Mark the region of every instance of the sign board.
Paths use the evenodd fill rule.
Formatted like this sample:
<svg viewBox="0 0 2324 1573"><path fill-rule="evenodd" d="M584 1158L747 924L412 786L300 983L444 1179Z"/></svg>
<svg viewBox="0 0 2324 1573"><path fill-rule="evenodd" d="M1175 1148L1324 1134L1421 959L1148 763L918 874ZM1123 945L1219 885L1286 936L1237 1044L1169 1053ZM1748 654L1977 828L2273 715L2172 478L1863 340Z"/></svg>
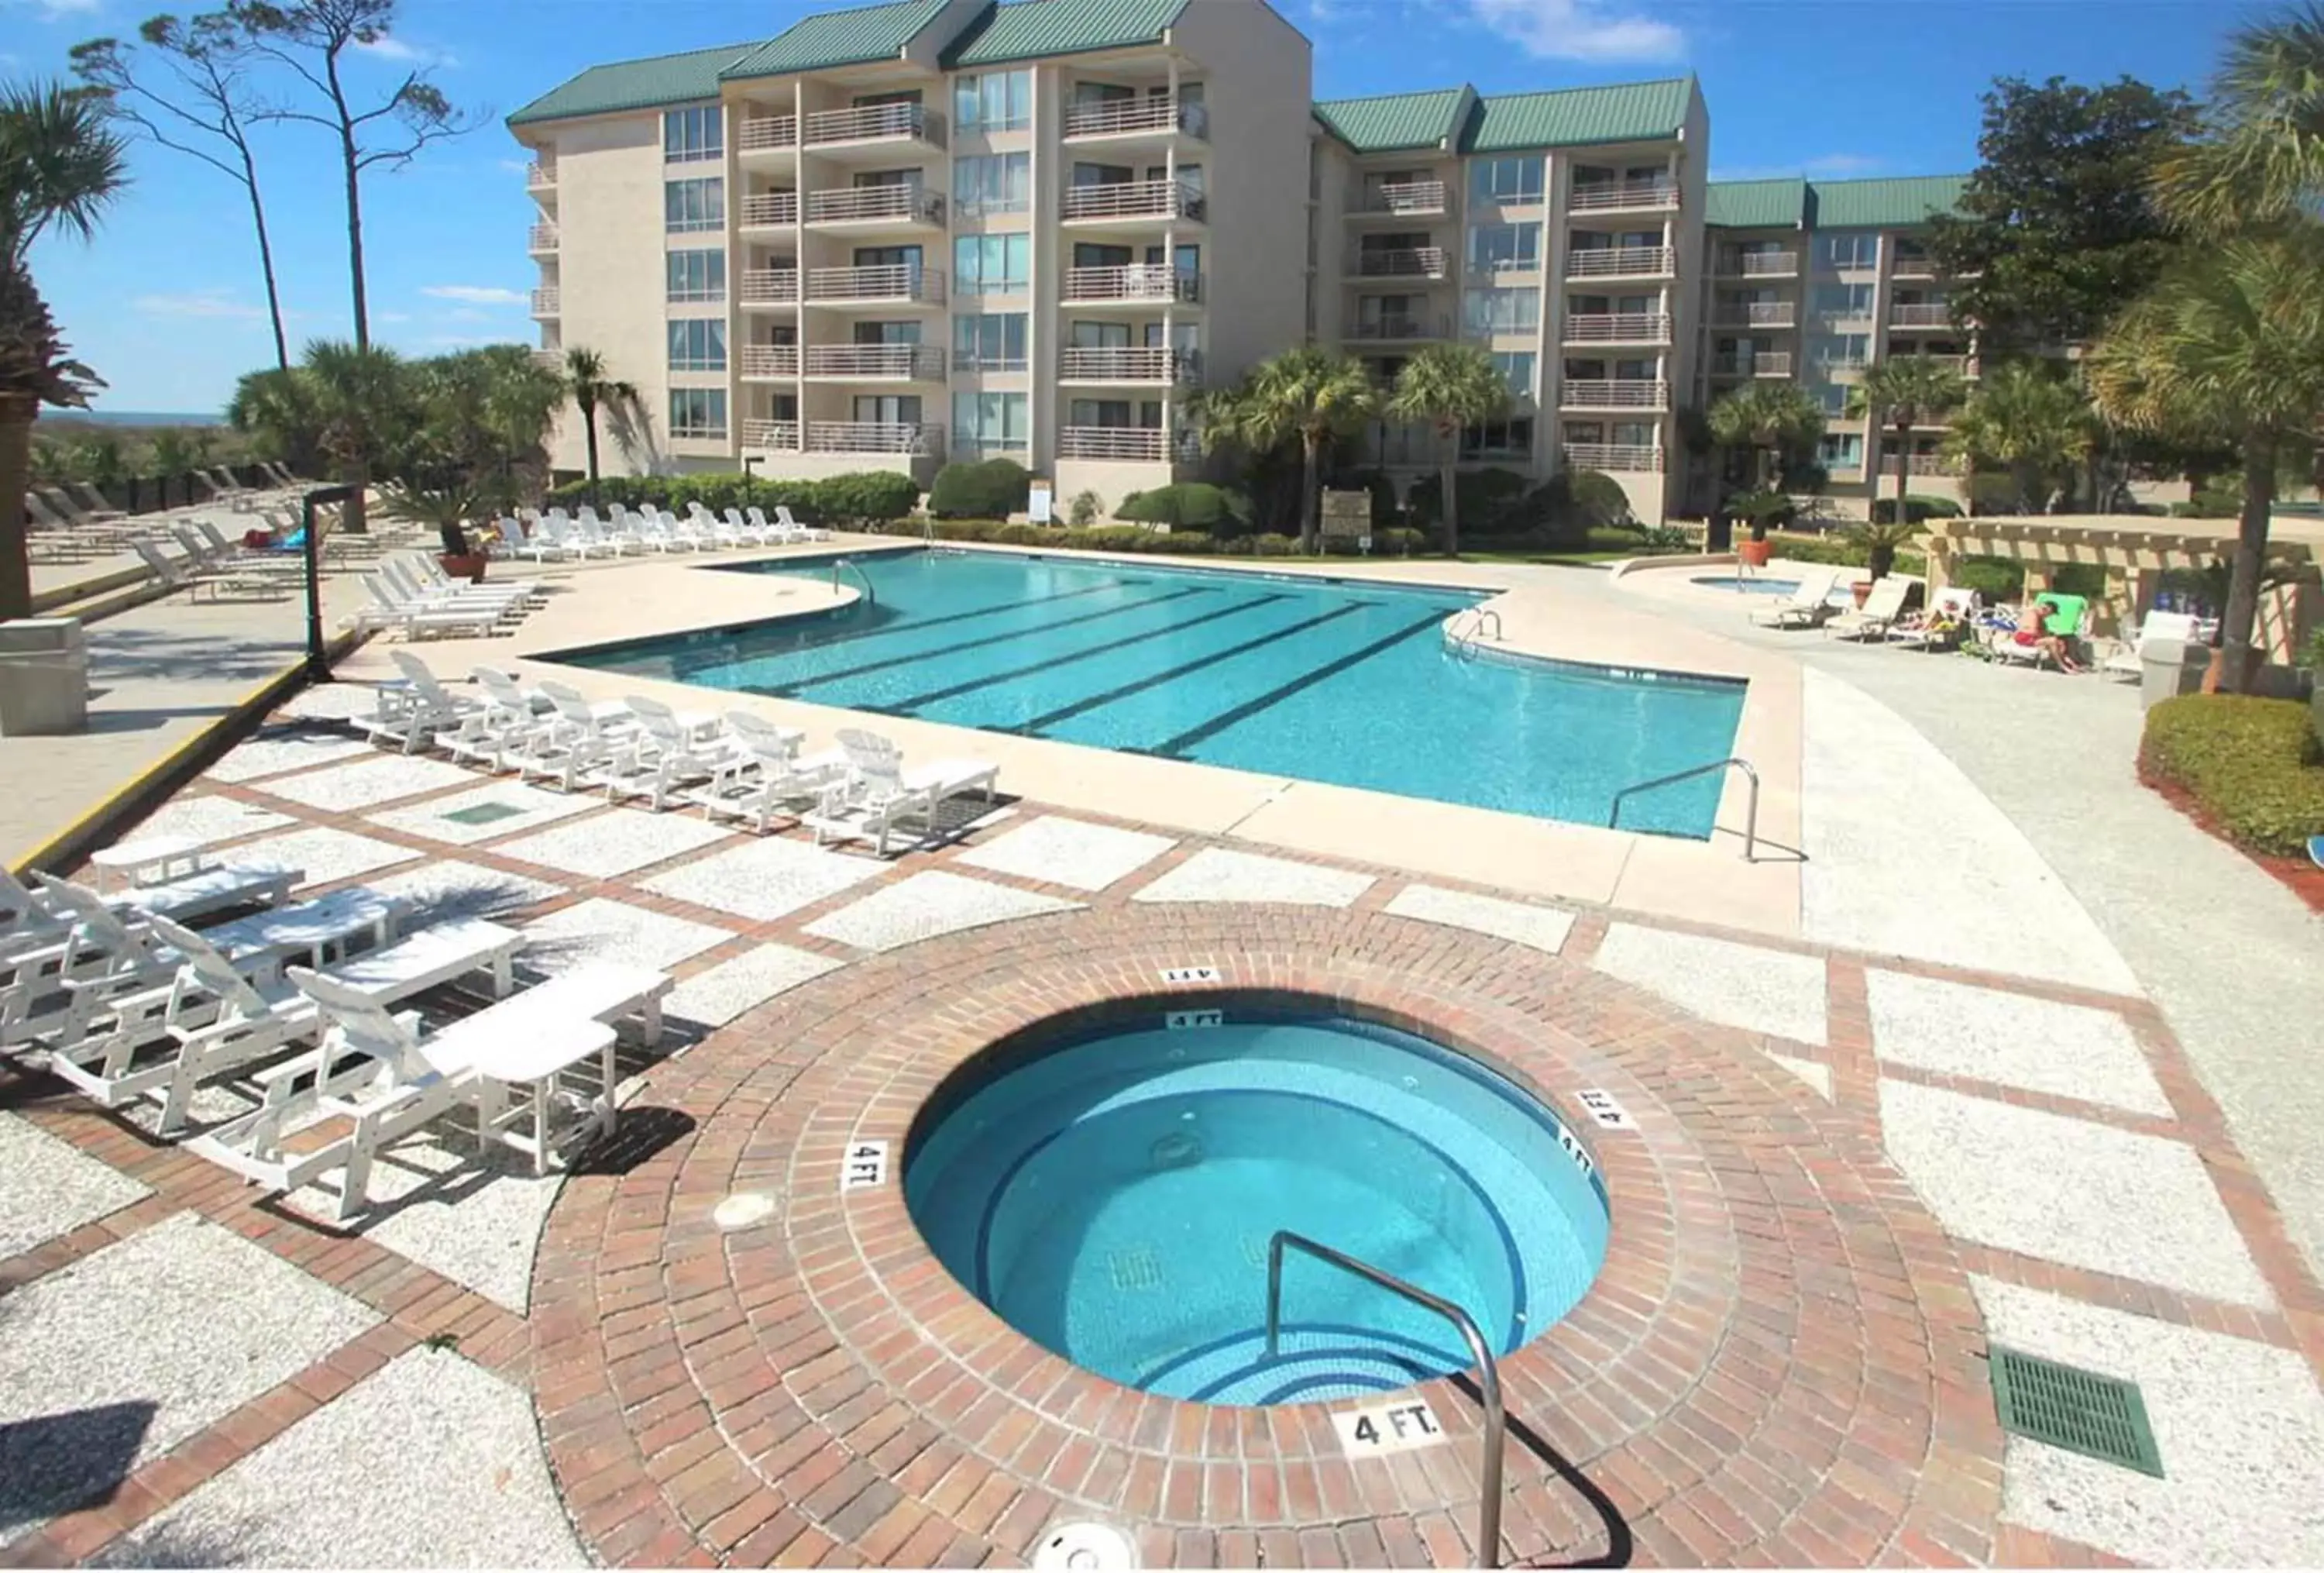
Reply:
<svg viewBox="0 0 2324 1573"><path fill-rule="evenodd" d="M1599 1089L1582 1089L1576 1094L1577 1100L1602 1129L1631 1129L1635 1128L1626 1111L1609 1094Z"/></svg>
<svg viewBox="0 0 2324 1573"><path fill-rule="evenodd" d="M876 1188L885 1183L888 1167L888 1143L884 1141L865 1141L849 1144L845 1152L841 1180L842 1192Z"/></svg>
<svg viewBox="0 0 2324 1573"><path fill-rule="evenodd" d="M1372 500L1370 491L1325 490L1321 495L1321 533L1326 538L1360 539L1370 535L1371 527Z"/></svg>
<svg viewBox="0 0 2324 1573"><path fill-rule="evenodd" d="M1166 1013L1165 1023L1167 1031L1176 1031L1221 1027L1224 1024L1224 1014L1220 1009L1172 1011Z"/></svg>
<svg viewBox="0 0 2324 1573"><path fill-rule="evenodd" d="M1163 969L1160 976L1163 983L1176 985L1220 982L1222 974L1215 967L1181 967Z"/></svg>
<svg viewBox="0 0 2324 1573"><path fill-rule="evenodd" d="M1414 1401L1375 1406L1355 1411L1333 1412L1331 1419L1344 1452L1353 1457L1374 1457L1434 1445L1445 1440L1443 1430L1425 1402Z"/></svg>
<svg viewBox="0 0 2324 1573"><path fill-rule="evenodd" d="M1036 480L1031 483L1028 493L1028 512L1030 522L1044 525L1053 521L1053 488L1050 482L1044 480Z"/></svg>

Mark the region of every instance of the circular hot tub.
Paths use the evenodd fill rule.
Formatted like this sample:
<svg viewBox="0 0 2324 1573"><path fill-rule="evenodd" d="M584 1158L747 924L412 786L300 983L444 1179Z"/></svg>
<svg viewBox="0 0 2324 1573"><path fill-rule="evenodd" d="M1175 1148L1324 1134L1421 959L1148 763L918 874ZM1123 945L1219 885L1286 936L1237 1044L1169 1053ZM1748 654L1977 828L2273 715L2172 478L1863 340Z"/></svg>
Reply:
<svg viewBox="0 0 2324 1573"><path fill-rule="evenodd" d="M1802 581L1797 578L1775 578L1734 573L1733 574L1693 576L1691 584L1718 590L1750 595L1789 595L1800 589Z"/></svg>
<svg viewBox="0 0 2324 1573"><path fill-rule="evenodd" d="M1583 1144L1542 1100L1475 1060L1399 1031L1347 1018L1191 1010L1089 1035L999 1048L953 1076L922 1113L907 1152L905 1199L936 1256L980 1300L1041 1346L1114 1382L1173 1397L1238 1406L1329 1399L1402 1387L1471 1364L1457 1331L1405 1298L1293 1250L1284 1263L1280 1340L1271 1359L1266 1346L1268 1254L1278 1230L1309 1237L1462 1307L1498 1354L1516 1349L1564 1315L1591 1283L1606 1254L1607 1198Z"/></svg>

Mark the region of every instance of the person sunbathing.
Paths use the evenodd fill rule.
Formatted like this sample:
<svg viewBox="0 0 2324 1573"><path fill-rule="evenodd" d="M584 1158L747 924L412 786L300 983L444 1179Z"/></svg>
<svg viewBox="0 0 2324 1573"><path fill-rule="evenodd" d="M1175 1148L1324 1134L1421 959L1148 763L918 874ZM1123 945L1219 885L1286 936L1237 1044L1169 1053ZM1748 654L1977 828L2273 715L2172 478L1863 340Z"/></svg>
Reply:
<svg viewBox="0 0 2324 1573"><path fill-rule="evenodd" d="M2030 598L2017 612L2017 628L2010 636L2015 643L2034 650L2037 655L2051 658L2064 673L2078 673L2082 670L2073 658L2069 640L2046 630L2052 609L2037 598Z"/></svg>

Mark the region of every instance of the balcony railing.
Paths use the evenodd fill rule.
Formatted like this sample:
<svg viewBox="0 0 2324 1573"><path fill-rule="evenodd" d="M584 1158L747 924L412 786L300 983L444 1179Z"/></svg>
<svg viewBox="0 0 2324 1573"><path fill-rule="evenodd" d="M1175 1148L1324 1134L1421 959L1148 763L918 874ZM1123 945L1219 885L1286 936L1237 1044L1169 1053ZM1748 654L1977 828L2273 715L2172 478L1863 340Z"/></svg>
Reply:
<svg viewBox="0 0 2324 1573"><path fill-rule="evenodd" d="M1352 271L1359 277L1423 277L1440 280L1448 276L1447 252L1440 246L1412 248L1360 248L1351 254Z"/></svg>
<svg viewBox="0 0 2324 1573"><path fill-rule="evenodd" d="M1069 139L1176 129L1198 137L1207 135L1207 116L1204 106L1165 95L1072 106L1066 111L1063 134Z"/></svg>
<svg viewBox="0 0 2324 1573"><path fill-rule="evenodd" d="M1786 251L1752 253L1729 251L1720 254L1715 272L1722 275L1751 277L1783 277L1796 276L1800 261L1796 253Z"/></svg>
<svg viewBox="0 0 2324 1573"><path fill-rule="evenodd" d="M557 226L545 224L531 226L529 234L529 250L535 253L558 251L559 245L559 233Z"/></svg>
<svg viewBox="0 0 2324 1573"><path fill-rule="evenodd" d="M805 213L809 223L893 219L940 225L944 217L944 198L910 183L818 190L808 194Z"/></svg>
<svg viewBox="0 0 2324 1573"><path fill-rule="evenodd" d="M1904 473L1912 476L1960 477L1967 472L1966 461L1958 457L1938 454L1914 454L1901 458L1894 454L1884 457L1880 467L1884 474L1895 475L1901 461L1905 467Z"/></svg>
<svg viewBox="0 0 2324 1573"><path fill-rule="evenodd" d="M1794 325L1796 310L1795 303L1786 302L1719 302L1713 306L1713 327L1718 328L1789 328Z"/></svg>
<svg viewBox="0 0 2324 1573"><path fill-rule="evenodd" d="M552 370L562 370L565 365L565 352L562 347L546 347L534 349L531 353L535 364Z"/></svg>
<svg viewBox="0 0 2324 1573"><path fill-rule="evenodd" d="M1667 384L1658 380L1635 379L1574 379L1564 382L1560 392L1561 407L1573 409L1635 409L1660 411L1667 407Z"/></svg>
<svg viewBox="0 0 2324 1573"><path fill-rule="evenodd" d="M1791 375L1793 357L1789 352L1761 352L1752 355L1713 355L1711 374L1716 376L1787 377Z"/></svg>
<svg viewBox="0 0 2324 1573"><path fill-rule="evenodd" d="M540 288L531 291L530 314L535 317L553 316L558 314L560 308L560 291L556 288Z"/></svg>
<svg viewBox="0 0 2324 1573"><path fill-rule="evenodd" d="M1200 300L1200 277L1197 273L1178 272L1164 264L1070 268L1065 274L1062 299L1067 302L1125 301L1193 302Z"/></svg>
<svg viewBox="0 0 2324 1573"><path fill-rule="evenodd" d="M739 275L738 302L744 304L795 304L799 299L799 273L795 269L761 269L746 271Z"/></svg>
<svg viewBox="0 0 2324 1573"><path fill-rule="evenodd" d="M761 116L746 117L741 121L736 144L739 152L746 152L795 148L798 143L798 122L793 116Z"/></svg>
<svg viewBox="0 0 2324 1573"><path fill-rule="evenodd" d="M1347 337L1358 341L1413 341L1447 338L1452 337L1452 321L1449 314L1422 314L1391 313L1370 318L1359 317L1350 322Z"/></svg>
<svg viewBox="0 0 2324 1573"><path fill-rule="evenodd" d="M1086 427L1066 426L1058 430L1056 453L1060 459L1139 462L1163 462L1172 455L1168 434L1159 428L1139 427ZM1178 433L1180 456L1186 454L1193 434Z"/></svg>
<svg viewBox="0 0 2324 1573"><path fill-rule="evenodd" d="M765 450L796 451L799 449L800 427L798 421L762 420L745 420L741 426L742 447Z"/></svg>
<svg viewBox="0 0 2324 1573"><path fill-rule="evenodd" d="M941 121L920 104L901 103L870 106L808 114L805 119L805 143L809 146L886 139L916 139L941 145Z"/></svg>
<svg viewBox="0 0 2324 1573"><path fill-rule="evenodd" d="M1064 194L1060 217L1065 220L1079 220L1147 217L1170 217L1202 218L1206 207L1203 193L1183 181L1157 180L1111 184L1068 187Z"/></svg>
<svg viewBox="0 0 2324 1573"><path fill-rule="evenodd" d="M799 347L794 345L744 345L740 347L739 372L743 377L787 377L798 375L800 368Z"/></svg>
<svg viewBox="0 0 2324 1573"><path fill-rule="evenodd" d="M533 190L554 190L558 184L557 166L553 161L536 161L527 166L526 181L528 189Z"/></svg>
<svg viewBox="0 0 2324 1573"><path fill-rule="evenodd" d="M1565 342L1611 342L1653 344L1666 343L1670 338L1672 319L1665 313L1592 313L1570 316L1563 330Z"/></svg>
<svg viewBox="0 0 2324 1573"><path fill-rule="evenodd" d="M906 344L813 346L806 349L804 365L807 375L872 379L942 381L945 375L945 351L939 346Z"/></svg>
<svg viewBox="0 0 2324 1573"><path fill-rule="evenodd" d="M1814 368L1828 377L1852 377L1860 375L1868 369L1870 363L1868 357L1837 356L1816 360Z"/></svg>
<svg viewBox="0 0 2324 1573"><path fill-rule="evenodd" d="M1588 278L1668 274L1675 272L1675 248L1665 246L1593 247L1569 254L1566 275L1574 278Z"/></svg>
<svg viewBox="0 0 2324 1573"><path fill-rule="evenodd" d="M1465 264L1471 278L1489 282L1499 280L1507 276L1538 273L1543 265L1538 255L1470 257Z"/></svg>
<svg viewBox="0 0 2324 1573"><path fill-rule="evenodd" d="M1378 184L1361 187L1351 197L1350 208L1357 213L1423 216L1440 215L1447 211L1448 195L1446 184L1439 180Z"/></svg>
<svg viewBox="0 0 2324 1573"><path fill-rule="evenodd" d="M1618 209L1649 210L1672 210L1679 207L1679 188L1674 180L1652 180L1623 181L1603 181L1574 185L1571 193L1569 207L1572 211L1603 211Z"/></svg>
<svg viewBox="0 0 2324 1573"><path fill-rule="evenodd" d="M911 301L940 304L945 298L944 273L907 264L870 267L816 268L807 273L807 300L818 302L853 301Z"/></svg>
<svg viewBox="0 0 2324 1573"><path fill-rule="evenodd" d="M1565 445L1562 450L1563 464L1567 469L1636 472L1660 472L1663 468L1663 450L1655 445L1587 443Z"/></svg>
<svg viewBox="0 0 2324 1573"><path fill-rule="evenodd" d="M788 227L797 223L799 210L798 194L794 192L779 192L747 196L741 200L740 225L745 228L760 227Z"/></svg>
<svg viewBox="0 0 2324 1573"><path fill-rule="evenodd" d="M899 454L924 457L940 457L944 449L945 428L939 424L837 421L808 421L806 430L805 451L815 453L868 454Z"/></svg>
<svg viewBox="0 0 2324 1573"><path fill-rule="evenodd" d="M1938 276L1938 266L1934 258L1926 254L1912 256L1899 254L1895 261L1892 275L1898 278L1933 278Z"/></svg>
<svg viewBox="0 0 2324 1573"><path fill-rule="evenodd" d="M1066 381L1124 384L1188 384L1199 381L1200 357L1195 351L1166 347L1068 347L1061 355L1060 377Z"/></svg>
<svg viewBox="0 0 2324 1573"><path fill-rule="evenodd" d="M1951 308L1946 303L1898 303L1891 306L1888 324L1893 328L1948 328L1952 326Z"/></svg>

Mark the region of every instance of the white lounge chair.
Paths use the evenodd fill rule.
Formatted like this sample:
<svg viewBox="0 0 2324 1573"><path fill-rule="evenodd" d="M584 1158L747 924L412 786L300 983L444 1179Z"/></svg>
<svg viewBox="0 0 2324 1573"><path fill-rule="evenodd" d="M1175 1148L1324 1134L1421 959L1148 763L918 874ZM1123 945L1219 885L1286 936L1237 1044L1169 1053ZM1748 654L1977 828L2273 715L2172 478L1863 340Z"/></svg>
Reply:
<svg viewBox="0 0 2324 1573"><path fill-rule="evenodd" d="M457 731L467 718L484 708L478 699L452 694L424 662L406 650L389 652L403 677L401 687L382 690L382 705L371 715L354 718L352 724L375 742L397 744L407 755L443 734Z"/></svg>
<svg viewBox="0 0 2324 1573"><path fill-rule="evenodd" d="M787 504L778 504L775 510L778 523L797 540L819 541L829 540L828 532L801 523L795 519Z"/></svg>
<svg viewBox="0 0 2324 1573"><path fill-rule="evenodd" d="M724 720L737 748L708 783L684 795L713 816L727 815L751 821L759 833L766 834L778 813L790 818L789 805L817 800L825 790L844 776L848 762L846 753L836 748L802 758L798 753L805 734L776 725L749 712L731 711Z"/></svg>
<svg viewBox="0 0 2324 1573"><path fill-rule="evenodd" d="M278 599L287 594L286 580L272 573L241 568L230 563L209 565L192 556L173 560L163 553L155 542L143 539L131 540L130 548L169 590L188 589L198 601L206 589L213 601L227 591L257 598Z"/></svg>
<svg viewBox="0 0 2324 1573"><path fill-rule="evenodd" d="M2190 614L2157 611L2150 611L2134 632L2113 641L2113 646L2098 663L2098 670L2106 675L2127 677L2135 680L2144 679L2143 655L2148 643L2158 641L2193 642L2197 639L2196 618Z"/></svg>
<svg viewBox="0 0 2324 1573"><path fill-rule="evenodd" d="M602 766L585 778L587 784L605 787L611 801L632 796L647 798L653 811L659 812L683 786L710 780L736 757L735 746L723 741L705 742L667 706L641 695L625 699L634 729Z"/></svg>
<svg viewBox="0 0 2324 1573"><path fill-rule="evenodd" d="M1972 626L1980 604L1978 591L1961 587L1950 587L1936 593L1932 605L1915 616L1895 623L1885 633L1886 641L1901 647L1932 652L1951 650Z"/></svg>
<svg viewBox="0 0 2324 1573"><path fill-rule="evenodd" d="M512 612L521 613L506 603L458 606L415 598L378 574L365 574L362 580L374 605L358 615L358 622L367 626L400 631L406 639L415 639L424 634L490 638L505 632Z"/></svg>
<svg viewBox="0 0 2324 1573"><path fill-rule="evenodd" d="M950 759L907 771L899 747L885 737L848 727L837 735L849 763L846 779L825 790L819 806L803 819L816 833L818 847L830 840L872 840L878 856L885 856L891 834L904 823L918 821L925 833L933 832L942 804L954 798L978 791L989 804L997 784L998 766L983 761Z"/></svg>
<svg viewBox="0 0 2324 1573"><path fill-rule="evenodd" d="M1803 570L1796 588L1786 597L1751 614L1751 621L1757 625L1776 628L1811 628L1818 626L1835 611L1830 599L1838 576L1838 569L1812 569Z"/></svg>
<svg viewBox="0 0 2324 1573"><path fill-rule="evenodd" d="M586 775L613 760L630 744L636 728L626 704L619 701L591 702L567 684L543 680L539 690L552 701L556 716L530 736L519 761L520 779L554 778L564 791L576 791Z"/></svg>
<svg viewBox="0 0 2324 1573"><path fill-rule="evenodd" d="M1921 581L1892 574L1873 583L1861 607L1840 612L1822 625L1827 635L1854 639L1866 639L1884 635L1890 625L1903 614L1904 604L1911 588Z"/></svg>

